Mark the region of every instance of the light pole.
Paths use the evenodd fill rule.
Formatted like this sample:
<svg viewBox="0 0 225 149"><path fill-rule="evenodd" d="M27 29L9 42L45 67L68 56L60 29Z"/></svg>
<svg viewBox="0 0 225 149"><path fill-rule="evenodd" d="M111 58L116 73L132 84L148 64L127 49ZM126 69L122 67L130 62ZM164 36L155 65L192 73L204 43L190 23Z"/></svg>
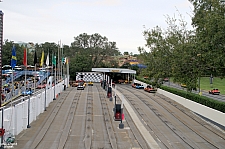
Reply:
<svg viewBox="0 0 225 149"><path fill-rule="evenodd" d="M199 76L198 80L199 94L200 95L201 95L200 84L200 82L201 70ZM200 69L201 67L201 54L197 54L197 56L200 56L199 67Z"/></svg>

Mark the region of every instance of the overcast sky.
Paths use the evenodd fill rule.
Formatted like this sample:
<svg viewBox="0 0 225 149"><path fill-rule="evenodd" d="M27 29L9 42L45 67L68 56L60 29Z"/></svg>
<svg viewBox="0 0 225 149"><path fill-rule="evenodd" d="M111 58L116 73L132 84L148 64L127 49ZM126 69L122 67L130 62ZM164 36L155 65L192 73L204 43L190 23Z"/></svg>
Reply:
<svg viewBox="0 0 225 149"><path fill-rule="evenodd" d="M4 25L3 38L16 42L32 42L36 43L53 42L58 43L59 39L64 44L69 45L73 42L75 37L83 33L91 34L98 33L102 36L106 36L109 41L115 41L120 52L126 52L138 53L137 47L145 47L145 41L143 35L144 25L146 29L150 29L158 25L159 26L166 29L167 25L165 15L173 16L178 14L177 9L184 16L186 21L191 25L191 17L187 14L191 14L193 10L192 5L188 0L60 0L4 0L0 4L0 10L2 10L4 14Z"/></svg>

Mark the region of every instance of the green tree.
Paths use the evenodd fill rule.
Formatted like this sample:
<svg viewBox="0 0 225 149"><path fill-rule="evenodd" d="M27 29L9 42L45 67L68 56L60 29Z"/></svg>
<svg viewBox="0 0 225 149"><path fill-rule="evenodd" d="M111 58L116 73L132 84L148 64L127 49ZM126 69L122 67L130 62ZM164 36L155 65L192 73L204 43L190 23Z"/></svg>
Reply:
<svg viewBox="0 0 225 149"><path fill-rule="evenodd" d="M194 16L192 19L192 24L193 26L196 30L196 47L198 50L199 54L201 54L202 69L205 70L210 70L211 74L224 76L225 72L224 67L225 69L225 58L224 60L225 54L224 52L225 50L225 5L220 2L222 1L218 0L188 0L193 3L194 9Z"/></svg>
<svg viewBox="0 0 225 149"><path fill-rule="evenodd" d="M24 52L22 47L21 47L17 44L12 41L6 40L5 41L3 45L2 56L2 65L11 65L12 49L13 45L14 45L16 49L17 65L19 66L23 64L23 54Z"/></svg>
<svg viewBox="0 0 225 149"><path fill-rule="evenodd" d="M71 43L71 48L75 51L85 50L86 56L91 57L92 61L92 67L99 67L102 63L103 60L108 56L118 55L119 53L116 46L116 42L111 42L105 37L101 36L101 35L96 33L91 35L86 34L88 33L83 33L76 37L74 37L74 42Z"/></svg>

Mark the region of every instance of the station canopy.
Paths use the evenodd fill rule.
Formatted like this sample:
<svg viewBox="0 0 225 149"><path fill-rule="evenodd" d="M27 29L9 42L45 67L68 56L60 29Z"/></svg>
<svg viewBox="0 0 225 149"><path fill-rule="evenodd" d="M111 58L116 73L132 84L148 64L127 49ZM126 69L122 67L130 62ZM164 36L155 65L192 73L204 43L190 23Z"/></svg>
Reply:
<svg viewBox="0 0 225 149"><path fill-rule="evenodd" d="M128 69L114 68L92 68L92 71L98 72L102 72L117 73L123 73L136 74L136 71L134 70Z"/></svg>

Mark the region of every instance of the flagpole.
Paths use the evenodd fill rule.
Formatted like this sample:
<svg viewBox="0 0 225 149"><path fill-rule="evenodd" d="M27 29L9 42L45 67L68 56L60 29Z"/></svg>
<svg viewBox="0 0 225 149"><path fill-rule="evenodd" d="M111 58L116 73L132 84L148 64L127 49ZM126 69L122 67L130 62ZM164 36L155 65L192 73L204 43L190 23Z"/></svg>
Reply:
<svg viewBox="0 0 225 149"><path fill-rule="evenodd" d="M60 45L58 41L58 46L59 44L58 49L58 61L57 70L58 68L57 75L58 73L57 78L57 83L59 80L59 75L60 71L59 67L60 69L59 64L59 53Z"/></svg>
<svg viewBox="0 0 225 149"><path fill-rule="evenodd" d="M55 65L55 69L54 66L53 62L52 65L53 63L54 75L54 96L53 100L56 100L55 96L55 92L56 82L56 67L57 69L56 64L56 59L54 55L54 59L52 61L54 60Z"/></svg>
<svg viewBox="0 0 225 149"><path fill-rule="evenodd" d="M60 39L60 43L59 54L59 80L61 80L61 41Z"/></svg>
<svg viewBox="0 0 225 149"><path fill-rule="evenodd" d="M46 67L48 68L46 71L45 70L46 74L48 73L48 70L49 68L48 69L49 65L49 50L48 48L48 52L46 60ZM46 79L46 84L47 86L48 77L47 75Z"/></svg>
<svg viewBox="0 0 225 149"><path fill-rule="evenodd" d="M24 66L25 64L25 90L27 90L26 78L27 68L27 49L25 47L25 55L26 53L25 62Z"/></svg>
<svg viewBox="0 0 225 149"><path fill-rule="evenodd" d="M43 71L44 73L43 68L43 63L41 58L41 62L42 68L43 77L44 79L44 74ZM43 81L42 79L41 84L41 88L42 90Z"/></svg>
<svg viewBox="0 0 225 149"><path fill-rule="evenodd" d="M35 78L34 83L35 87L34 88L34 93L36 89L36 81L37 73L36 66L37 60L36 49L34 55L34 59L35 73ZM40 75L38 76L40 77ZM40 79L41 79L42 78L40 78Z"/></svg>
<svg viewBox="0 0 225 149"><path fill-rule="evenodd" d="M67 56L66 62L67 76L67 88L69 85L69 58Z"/></svg>
<svg viewBox="0 0 225 149"><path fill-rule="evenodd" d="M12 101L14 94L14 88L13 75L13 66L12 68L12 91L11 96L12 94L11 101L11 107L12 105Z"/></svg>
<svg viewBox="0 0 225 149"><path fill-rule="evenodd" d="M36 62L35 64L35 71L34 84L34 94L36 90L36 75L37 77L36 70Z"/></svg>
<svg viewBox="0 0 225 149"><path fill-rule="evenodd" d="M63 60L62 62L63 54L63 46L62 44L61 55L61 81L63 78Z"/></svg>
<svg viewBox="0 0 225 149"><path fill-rule="evenodd" d="M13 69L16 65L16 54L15 47L13 44L12 55L11 63L12 73L12 86L11 97L12 95L11 100L11 107L12 105L12 101L14 94L14 87L13 76L14 72L13 74Z"/></svg>
<svg viewBox="0 0 225 149"><path fill-rule="evenodd" d="M52 52L52 65L51 76L53 76L54 71L54 67L53 62L54 56Z"/></svg>

